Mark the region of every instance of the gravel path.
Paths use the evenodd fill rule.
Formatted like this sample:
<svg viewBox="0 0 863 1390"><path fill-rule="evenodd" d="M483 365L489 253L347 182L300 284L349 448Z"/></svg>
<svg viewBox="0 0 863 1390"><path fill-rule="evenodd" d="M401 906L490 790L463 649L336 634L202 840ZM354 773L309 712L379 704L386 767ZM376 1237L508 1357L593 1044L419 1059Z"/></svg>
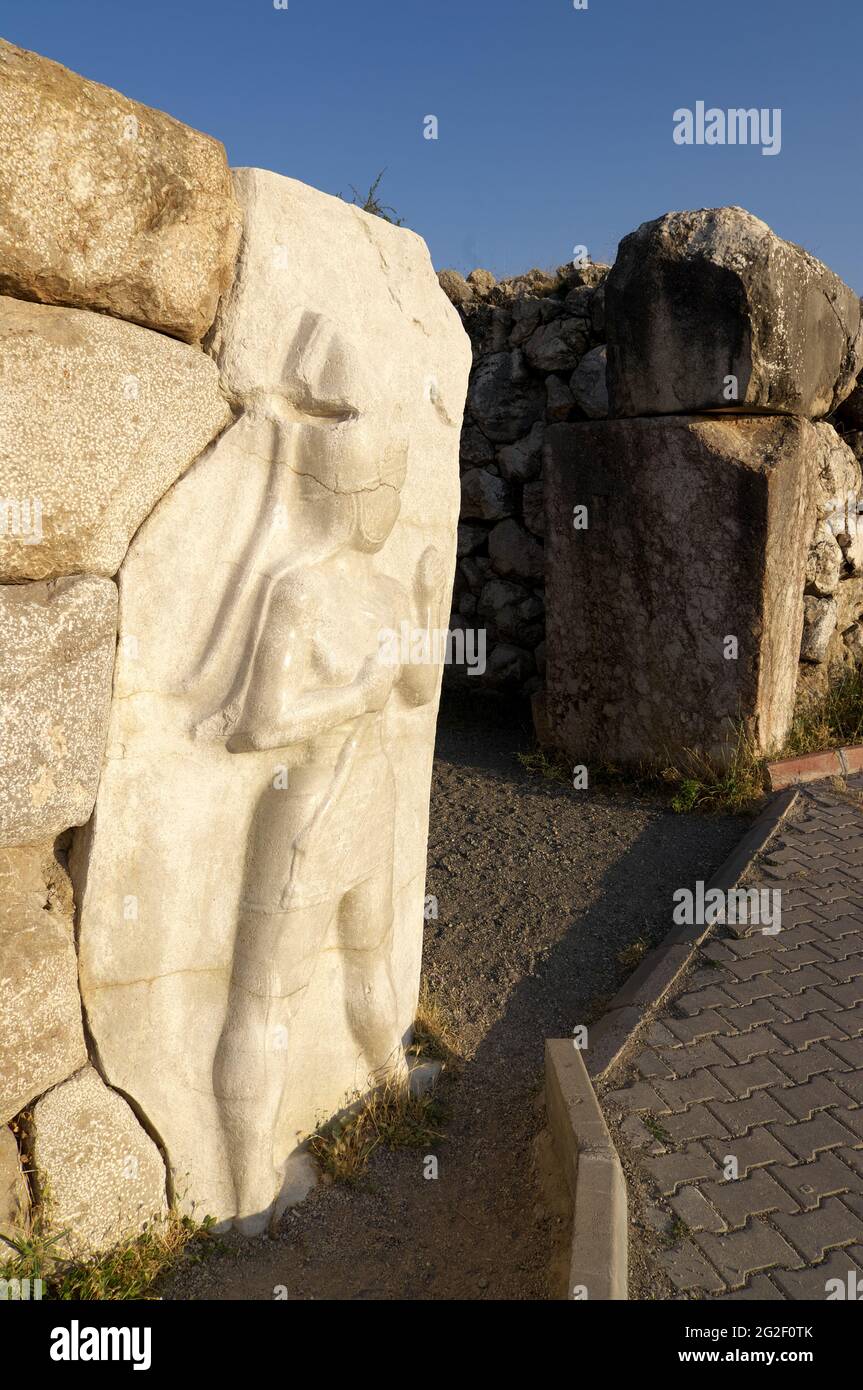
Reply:
<svg viewBox="0 0 863 1390"><path fill-rule="evenodd" d="M527 774L515 756L532 745L526 711L474 694L448 698L441 712L432 799L428 891L438 897L439 917L426 925L424 978L451 1022L466 1062L458 1078L443 1083L450 1114L446 1141L438 1146L439 1178L425 1181L419 1150L379 1154L363 1190L321 1185L302 1206L287 1215L277 1239L229 1243L229 1252L177 1276L163 1294L170 1298L271 1299L281 1285L292 1299L544 1299L559 1295L558 1275L568 1236L565 1208L547 1176L540 1097L545 1036L565 1035L601 1007L628 972L617 957L634 942L654 943L668 930L673 889L710 876L741 836L741 819L679 816L652 798L571 789Z"/></svg>

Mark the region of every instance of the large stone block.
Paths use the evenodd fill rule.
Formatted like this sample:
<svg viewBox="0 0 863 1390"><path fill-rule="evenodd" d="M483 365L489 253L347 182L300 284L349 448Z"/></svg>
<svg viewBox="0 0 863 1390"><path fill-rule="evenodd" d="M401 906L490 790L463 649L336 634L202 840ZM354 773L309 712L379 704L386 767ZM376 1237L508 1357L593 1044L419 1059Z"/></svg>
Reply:
<svg viewBox="0 0 863 1390"><path fill-rule="evenodd" d="M471 380L469 406L471 415L488 439L500 443L512 443L527 434L544 416L546 393L541 380L531 376L520 349L490 353L480 358Z"/></svg>
<svg viewBox="0 0 863 1390"><path fill-rule="evenodd" d="M3 1238L10 1240L19 1239L25 1234L29 1210L29 1194L14 1135L8 1126L0 1126L0 1264L4 1263L2 1255L11 1253L3 1243Z"/></svg>
<svg viewBox="0 0 863 1390"><path fill-rule="evenodd" d="M5 1124L45 1090L68 1077L86 1063L87 1055L83 1032L74 941L72 889L68 877L55 858L50 844L0 850L0 1125Z"/></svg>
<svg viewBox="0 0 863 1390"><path fill-rule="evenodd" d="M458 445L471 348L418 237L287 178L246 169L236 175L246 232L238 276L214 326L213 348L240 418L165 496L136 536L120 572L121 634L107 753L93 820L75 840L72 869L80 902L80 975L89 1025L108 1081L134 1100L164 1141L179 1196L214 1216L256 1231L312 1181L301 1138L381 1072L404 1069L402 1045L414 1017L420 968L429 788L440 672L439 654L382 656L381 637L447 625L459 503Z"/></svg>
<svg viewBox="0 0 863 1390"><path fill-rule="evenodd" d="M605 283L610 414L626 417L726 409L748 412L792 413L815 418L830 414L852 389L863 359L860 300L833 272L802 249L777 237L765 223L739 207L672 213L645 224L623 239L614 265Z"/></svg>
<svg viewBox="0 0 863 1390"><path fill-rule="evenodd" d="M735 726L741 722L759 747L769 751L783 742L792 714L802 627L806 558L814 521L813 470L818 438L811 423L789 418L673 418L558 425L549 431L546 459L547 706L555 739L575 761L594 759L613 764L668 763L690 748L722 761Z"/></svg>
<svg viewBox="0 0 863 1390"><path fill-rule="evenodd" d="M200 350L101 314L0 298L0 579L18 581L85 572L108 575L116 574L132 535L160 497L232 417L212 361Z"/></svg>
<svg viewBox="0 0 863 1390"><path fill-rule="evenodd" d="M77 576L45 583L0 586L0 845L13 846L54 838L66 828L82 824L92 812L106 735L117 626L117 589L112 580L90 576Z"/></svg>
<svg viewBox="0 0 863 1390"><path fill-rule="evenodd" d="M230 282L241 222L222 144L160 113L37 55L0 40L0 293L37 301L97 309L189 341L198 341L212 324L219 296Z"/></svg>
<svg viewBox="0 0 863 1390"><path fill-rule="evenodd" d="M50 1230L63 1234L62 1247L82 1256L107 1250L122 1239L139 1234L146 1224L167 1214L165 1166L161 1154L123 1098L107 1086L89 1064L70 1079L46 1093L34 1107L32 1126L33 1152L38 1190Z"/></svg>

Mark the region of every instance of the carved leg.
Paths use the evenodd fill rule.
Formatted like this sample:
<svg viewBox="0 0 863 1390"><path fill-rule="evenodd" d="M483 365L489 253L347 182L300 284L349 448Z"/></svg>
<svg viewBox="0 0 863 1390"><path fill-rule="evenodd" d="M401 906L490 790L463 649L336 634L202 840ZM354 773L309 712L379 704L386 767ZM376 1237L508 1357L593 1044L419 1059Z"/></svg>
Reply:
<svg viewBox="0 0 863 1390"><path fill-rule="evenodd" d="M214 1063L214 1089L217 1096L236 1193L238 1224L247 1234L266 1229L270 1209L282 1182L274 1163L273 1140L289 1075L289 1026L301 1003L335 908L330 903L286 912L245 911L239 921L227 1016Z"/></svg>
<svg viewBox="0 0 863 1390"><path fill-rule="evenodd" d="M351 1029L369 1064L373 1075L380 1078L389 1075L407 1075L407 1066L398 1029L397 1003L391 969L393 926L393 901L392 870L390 866L357 886L343 897L339 910L338 927L346 975L346 1008Z"/></svg>

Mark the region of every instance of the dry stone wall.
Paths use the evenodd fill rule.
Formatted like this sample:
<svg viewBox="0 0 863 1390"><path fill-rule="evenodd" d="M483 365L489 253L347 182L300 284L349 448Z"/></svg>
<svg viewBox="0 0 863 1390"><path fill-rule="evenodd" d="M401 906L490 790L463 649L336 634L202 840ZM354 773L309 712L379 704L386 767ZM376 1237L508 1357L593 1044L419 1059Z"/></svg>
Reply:
<svg viewBox="0 0 863 1390"><path fill-rule="evenodd" d="M801 248L781 240L761 221L738 207L671 214L641 227L622 240L614 266L563 266L553 275L537 271L499 282L486 270L440 272L440 282L458 309L473 346L473 366L461 446L462 504L451 629L471 634L446 671L449 682L534 696L539 732L547 738L543 693L546 675L548 550L557 542L547 533L547 459L563 449L559 427L617 418L709 414L794 416L818 422L808 444L813 513L805 569L803 632L792 681L797 700L820 697L848 671L863 663L863 509L860 461L863 456L863 386L859 386L861 301L833 272ZM615 701L624 699L596 636L582 681L598 690L610 684ZM598 548L595 567L572 576L573 586L595 585L601 617L599 573L606 570L607 552ZM648 661L636 680L648 684L652 656L632 650L626 664ZM747 544L756 549L766 541L754 514ZM485 648L485 669L459 659L462 653ZM739 435L741 466L752 467L747 435ZM571 438L604 441L605 431L582 429ZM638 622L637 613L620 611L622 634ZM707 546L711 522L705 505L703 523L695 521ZM730 458L735 452L733 428L719 450ZM665 498L670 517L677 504ZM645 432L654 448L658 434Z"/></svg>
<svg viewBox="0 0 863 1390"><path fill-rule="evenodd" d="M163 1154L95 1066L79 993L72 886L66 869L67 831L88 821L96 798L109 722L118 620L117 572L133 534L157 501L233 417L215 367L198 342L210 326L236 257L241 219L223 149L217 142L40 57L0 41L0 414L0 1182L0 1227L26 1230L30 1201L47 1203L44 1214L76 1252L104 1247L166 1209L168 1179Z"/></svg>
<svg viewBox="0 0 863 1390"><path fill-rule="evenodd" d="M535 692L541 685L545 666L544 447L548 426L565 421L599 419L606 415L603 283L607 266L563 267L553 275L538 271L498 283L489 271L475 270L466 279L451 269L440 272L440 283L458 309L472 345L473 363L460 454L462 498L451 629L481 635L463 646L469 660L453 660L447 667L447 681L511 692ZM484 645L485 663L475 658Z"/></svg>

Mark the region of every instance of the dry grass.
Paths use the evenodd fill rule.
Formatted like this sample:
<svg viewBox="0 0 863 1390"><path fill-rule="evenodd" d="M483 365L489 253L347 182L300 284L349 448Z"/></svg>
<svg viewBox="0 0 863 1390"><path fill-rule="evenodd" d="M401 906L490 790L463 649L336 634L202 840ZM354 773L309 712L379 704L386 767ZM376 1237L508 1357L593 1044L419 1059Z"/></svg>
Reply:
<svg viewBox="0 0 863 1390"><path fill-rule="evenodd" d="M572 784L572 772L561 755L548 753L538 746L529 752L516 752L516 758L521 765L530 775L539 776L544 780L568 785Z"/></svg>
<svg viewBox="0 0 863 1390"><path fill-rule="evenodd" d="M765 762L744 730L734 733L726 765L721 766L694 750L688 750L673 764L660 769L648 767L623 771L610 765L600 764L590 768L590 783L608 790L651 793L659 791L670 798L672 809L677 812L735 813L750 811L765 795ZM548 754L539 747L530 752L515 755L525 771L544 780L572 785L572 771L561 756Z"/></svg>
<svg viewBox="0 0 863 1390"><path fill-rule="evenodd" d="M407 1050L409 1054L433 1060L439 1060L451 1071L458 1070L463 1059L459 1040L445 1011L424 980L422 980L413 1031L413 1041Z"/></svg>
<svg viewBox="0 0 863 1390"><path fill-rule="evenodd" d="M620 967L628 974L635 970L649 950L648 944L639 938L617 953L617 961Z"/></svg>
<svg viewBox="0 0 863 1390"><path fill-rule="evenodd" d="M109 1251L93 1258L75 1258L62 1252L66 1233L47 1234L45 1215L38 1213L30 1234L11 1241L0 1237L0 1278L7 1280L42 1280L43 1299L63 1301L118 1301L155 1299L154 1286L159 1279L183 1263L197 1263L215 1253L220 1244L211 1233L212 1219L199 1221L172 1211L164 1220L148 1224L138 1236L122 1241Z"/></svg>
<svg viewBox="0 0 863 1390"><path fill-rule="evenodd" d="M822 699L809 701L798 706L787 742L782 753L783 757L798 756L803 754L824 751L835 747L863 742L863 670L856 669L834 684Z"/></svg>
<svg viewBox="0 0 863 1390"><path fill-rule="evenodd" d="M725 765L720 765L694 750L687 750L675 766L664 769L660 778L672 792L671 806L675 812L744 813L752 810L766 795L765 761L749 736L742 729L737 731Z"/></svg>
<svg viewBox="0 0 863 1390"><path fill-rule="evenodd" d="M309 1141L309 1149L325 1173L334 1181L356 1186L365 1176L370 1159L379 1148L427 1148L445 1137L441 1127L445 1116L443 1108L432 1092L417 1096L412 1094L407 1081L400 1078L384 1082L364 1098L358 1098L347 1113L319 1128Z"/></svg>

